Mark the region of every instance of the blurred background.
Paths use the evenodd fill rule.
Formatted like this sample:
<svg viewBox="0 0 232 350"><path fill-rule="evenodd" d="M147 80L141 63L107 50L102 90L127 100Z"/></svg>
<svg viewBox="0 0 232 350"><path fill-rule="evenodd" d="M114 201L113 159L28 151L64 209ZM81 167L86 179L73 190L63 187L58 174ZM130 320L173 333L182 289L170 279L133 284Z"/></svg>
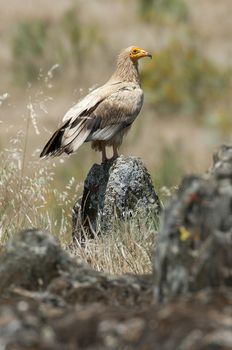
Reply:
<svg viewBox="0 0 232 350"><path fill-rule="evenodd" d="M28 176L27 181L34 181L39 178L41 187L48 183L59 195L62 191L61 204L67 199L67 211L73 203L68 194L74 183L81 193L83 181L92 164L100 161L100 155L91 150L89 144L84 144L75 155L46 161L38 159L39 152L60 122L65 112L91 89L103 84L109 77L114 69L116 56L122 49L131 45L140 46L153 54L153 60L140 60L140 69L145 96L144 107L125 140L121 149L122 154L141 157L152 176L158 191L164 186L170 189L174 188L184 174L204 172L210 164L212 151L220 144L231 141L232 119L231 89L232 83L231 59L232 55L232 0L226 0L81 0L77 1L69 0L0 0L1 15L0 28L0 125L1 131L0 148L4 166L14 174L13 178L1 181L5 188L10 180L15 187L15 173L20 173L22 186L22 177ZM46 192L46 201L54 206L54 199L47 200L50 195ZM30 203L31 197L27 195L26 200ZM13 189L14 194L21 190ZM44 202L44 193L40 199Z"/></svg>

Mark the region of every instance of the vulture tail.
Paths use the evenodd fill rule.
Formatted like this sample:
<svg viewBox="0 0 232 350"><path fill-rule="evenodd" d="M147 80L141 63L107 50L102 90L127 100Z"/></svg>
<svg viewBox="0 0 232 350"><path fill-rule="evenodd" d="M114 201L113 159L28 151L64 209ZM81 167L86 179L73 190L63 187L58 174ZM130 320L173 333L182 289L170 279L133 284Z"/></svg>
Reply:
<svg viewBox="0 0 232 350"><path fill-rule="evenodd" d="M62 146L62 139L68 122L66 123L54 133L45 146L40 155L41 159L42 157L53 156L57 156L61 154L64 150Z"/></svg>

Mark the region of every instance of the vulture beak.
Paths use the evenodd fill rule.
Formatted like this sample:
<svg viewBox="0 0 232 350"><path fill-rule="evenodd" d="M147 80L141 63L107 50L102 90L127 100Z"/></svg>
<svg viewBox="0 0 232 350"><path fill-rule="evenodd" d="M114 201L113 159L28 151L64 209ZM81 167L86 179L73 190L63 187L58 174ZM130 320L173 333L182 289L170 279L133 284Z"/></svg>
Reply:
<svg viewBox="0 0 232 350"><path fill-rule="evenodd" d="M148 52L144 50L141 50L140 57L138 58L147 57L148 57L152 59L152 54L151 54Z"/></svg>

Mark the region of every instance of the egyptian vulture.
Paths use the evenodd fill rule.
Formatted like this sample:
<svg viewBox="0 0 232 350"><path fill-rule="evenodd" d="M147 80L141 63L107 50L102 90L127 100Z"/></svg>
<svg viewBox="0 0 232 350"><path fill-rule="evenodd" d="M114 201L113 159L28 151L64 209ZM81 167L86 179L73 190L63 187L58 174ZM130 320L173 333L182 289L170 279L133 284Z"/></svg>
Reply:
<svg viewBox="0 0 232 350"><path fill-rule="evenodd" d="M119 54L115 71L109 80L102 86L92 91L69 110L65 115L63 119L63 124L53 135L49 140L41 153L40 157L55 156L59 156L64 152L68 154L75 152L84 142L92 141L92 148L102 152L102 162L107 161L106 150L106 146L113 146L113 159L118 158L118 149L122 142L123 137L128 131L141 109L143 102L143 93L140 83L140 78L138 70L138 60L144 57L148 57L152 58L152 55L139 47L132 46L124 50Z"/></svg>

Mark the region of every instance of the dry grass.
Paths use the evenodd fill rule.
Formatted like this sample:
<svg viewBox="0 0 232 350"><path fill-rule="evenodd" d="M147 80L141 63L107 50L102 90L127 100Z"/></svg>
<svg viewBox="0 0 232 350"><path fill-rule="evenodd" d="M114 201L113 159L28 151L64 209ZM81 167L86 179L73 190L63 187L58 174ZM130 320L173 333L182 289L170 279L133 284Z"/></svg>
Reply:
<svg viewBox="0 0 232 350"><path fill-rule="evenodd" d="M20 132L16 137L10 140L9 147L1 152L2 166L0 170L0 244L4 245L6 241L20 230L34 227L54 233L66 249L70 251L72 207L79 192L79 184L76 184L75 179L71 178L63 190L57 190L54 180L56 165L53 160L46 162L39 160L38 151L33 154L33 158L28 161L25 156L27 145L27 134ZM77 240L75 245L71 244L71 252L95 269L117 274L129 272L134 273L147 273L151 271L151 265L152 253L158 224L156 219L151 214L149 218L124 222L116 221L111 233L105 236L97 236L94 240L86 237L85 245L80 245ZM25 173L25 168L30 168L30 175Z"/></svg>
<svg viewBox="0 0 232 350"><path fill-rule="evenodd" d="M100 271L106 271L112 274L130 273L141 274L152 272L152 255L154 250L155 240L157 235L158 225L158 219L151 214L147 219L140 219L123 222L116 221L111 233L104 236L96 236L95 239L90 239L86 238L85 244L81 245L76 240L76 244L72 249L72 253L86 262L93 268Z"/></svg>
<svg viewBox="0 0 232 350"><path fill-rule="evenodd" d="M38 156L38 150L34 152L30 160L26 160L27 136L24 132L19 132L15 138L10 139L9 146L0 152L2 163L0 171L0 243L3 244L10 237L19 231L28 228L36 227L56 233L60 239L66 240L69 234L70 225L69 224L70 214L68 214L72 199L71 195L77 195L79 186L75 184L74 178L70 179L61 194L54 186L55 169L56 165L54 162L41 162ZM28 124L30 123L28 118Z"/></svg>

